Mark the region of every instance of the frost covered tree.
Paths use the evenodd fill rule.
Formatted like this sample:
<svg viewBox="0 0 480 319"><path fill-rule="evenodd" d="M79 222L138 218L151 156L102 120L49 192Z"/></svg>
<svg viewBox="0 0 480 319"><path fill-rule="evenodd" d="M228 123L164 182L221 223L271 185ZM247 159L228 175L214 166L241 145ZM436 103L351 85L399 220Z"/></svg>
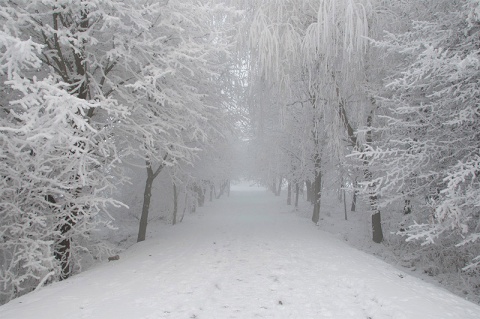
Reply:
<svg viewBox="0 0 480 319"><path fill-rule="evenodd" d="M272 1L263 2L256 7L248 32L253 72L260 81L265 81L275 86L277 91L287 95L288 104L300 101L310 103L311 130L304 135L304 139L311 141L312 149L310 161L314 167L312 181L316 188L312 220L317 223L319 218L322 175L322 159L324 153L329 153L338 158L345 152L345 140L351 149L361 147L367 138L364 130L358 131L359 127L367 126L376 107L367 85L368 75L367 68L369 43L367 39L375 30L376 7L369 1L339 0L316 0L299 2L283 0ZM371 203L374 240L379 243L382 239L381 224L376 195L371 188L368 198ZM368 159L365 159L365 178L369 180Z"/></svg>
<svg viewBox="0 0 480 319"><path fill-rule="evenodd" d="M0 190L0 264L1 302L6 301L42 285L47 281L68 276L74 267L79 267L81 259L89 255L96 258L105 248L89 240L90 234L99 224L109 222L107 207L111 204L120 205L106 195L111 184L105 170L113 169L117 159L114 147L107 140L108 132L93 128L85 117L87 111L101 107L113 114L117 113L115 102L107 99L101 102L82 99L71 94L69 84L47 75L40 57L44 47L31 39L23 40L17 23L19 18L10 7L1 7L0 12L4 28L0 33L0 71L2 80L0 130L1 153L0 172L2 179Z"/></svg>
<svg viewBox="0 0 480 319"><path fill-rule="evenodd" d="M120 107L130 114L127 118L119 118L101 108L88 110L84 115L94 128L108 128L112 133L111 141L121 146L123 156L133 154L144 159L147 174L139 239L143 238L148 213L151 184L166 165L172 165L181 160L191 162L196 149L188 146L192 140L205 138L203 132L208 112L212 112L212 106L207 100L206 83L213 84L221 66L220 59L224 58L226 45L214 20L215 14L228 11L221 5L206 2L180 1L77 1L66 0L62 1L32 1L11 3L10 8L21 14L23 20L18 23L25 35L44 45L41 58L51 73L71 86L70 93L82 99L102 101L109 98L115 99Z"/></svg>
<svg viewBox="0 0 480 319"><path fill-rule="evenodd" d="M80 264L81 254L96 254L93 248L84 244L108 212L107 204L120 204L109 198L108 192L118 162L130 153L145 159L147 169L153 170L152 165L172 165L180 161L190 162L198 147L192 143L207 138L207 123L217 111L215 102L220 89L213 89L226 56L226 43L211 16L218 12L225 12L222 6L198 2L164 1L99 1L62 0L58 1L8 1L2 4L0 17L3 27L0 42L2 81L2 209L2 263L1 276L6 300L53 278L67 278Z"/></svg>
<svg viewBox="0 0 480 319"><path fill-rule="evenodd" d="M400 232L407 236L407 240L422 239L426 245L448 236L455 239L458 246L473 244L479 239L479 166L479 99L478 92L479 48L477 39L480 33L479 1L441 1L427 21L414 22L410 30L404 33L388 34L386 40L376 43L399 61L396 71L391 75L382 103L386 109L385 126L378 129L384 137L376 146L369 147L362 155L371 157L371 166L378 169L376 178L371 181L382 195L381 206L403 205L406 217L411 223ZM478 266L480 261L478 256L470 267Z"/></svg>
<svg viewBox="0 0 480 319"><path fill-rule="evenodd" d="M208 147L224 130L218 123L225 119L224 113L227 108L228 98L223 92L223 78L227 70L231 45L228 36L232 25L216 20L234 13L229 8L206 1L169 1L162 4L161 8L154 17L156 21L149 30L149 38L144 42L148 46L147 53L137 75L132 83L126 85L130 94L125 98L131 106L132 123L119 128L132 139L124 141L133 154L139 150L146 163L147 173L143 206L138 237L138 242L145 239L152 185L154 180L166 166L185 165L193 165L201 150Z"/></svg>
<svg viewBox="0 0 480 319"><path fill-rule="evenodd" d="M279 191L285 170L285 163L283 154L279 142L283 134L281 126L280 109L281 98L274 95L270 87L264 83L257 86L255 94L252 94L249 99L250 115L251 120L250 124L251 136L249 140L249 151L252 161L250 169L250 173L257 182L269 188L272 193L279 195Z"/></svg>
<svg viewBox="0 0 480 319"><path fill-rule="evenodd" d="M107 155L116 155L112 136L116 126L132 124L130 117L125 117L130 111L124 102L124 98L128 93L127 83L134 79L144 61L142 54L149 53L151 57L154 53L147 50L145 35L154 20L152 15L159 6L158 4L144 6L139 3L119 1L14 1L5 3L3 19L11 34L23 39L30 38L42 46L37 56L41 63L38 68L29 72L30 77L44 78L49 77L55 83L63 83L62 89L73 97L96 106L85 109L78 107L77 113L91 130L102 133L98 137L90 136L87 141L79 141L74 146L79 150L87 153L93 158L97 157L97 165L85 170L85 174L101 173L108 177L112 169L103 164L101 158ZM86 182L83 188L70 188L66 199L74 198L65 205L74 207L69 211L72 216L63 217L63 224L58 228L63 238L60 248L55 251L55 256L62 261L62 278L68 277L70 273L69 259L71 242L69 234L76 224L76 215L82 215L82 209L73 204L83 191L93 186ZM72 130L81 136L85 130L85 126L71 122ZM100 147L103 143L110 146L109 152L102 151ZM76 178L81 181L81 170ZM93 207L86 203L83 207Z"/></svg>

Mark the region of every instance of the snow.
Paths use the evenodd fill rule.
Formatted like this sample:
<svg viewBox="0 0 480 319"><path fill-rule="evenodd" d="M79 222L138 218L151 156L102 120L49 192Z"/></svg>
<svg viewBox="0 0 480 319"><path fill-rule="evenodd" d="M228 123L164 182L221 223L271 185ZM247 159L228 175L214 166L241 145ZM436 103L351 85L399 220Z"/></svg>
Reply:
<svg viewBox="0 0 480 319"><path fill-rule="evenodd" d="M424 282L346 244L332 235L322 231L307 219L291 212L280 197L275 197L261 188L239 185L232 187L231 197L208 203L195 214L186 217L183 223L173 226L149 225L150 234L146 241L135 245L122 253L117 261L105 262L68 280L50 285L0 307L0 319L103 318L127 319L182 318L389 318L480 318L480 307L431 284Z"/></svg>

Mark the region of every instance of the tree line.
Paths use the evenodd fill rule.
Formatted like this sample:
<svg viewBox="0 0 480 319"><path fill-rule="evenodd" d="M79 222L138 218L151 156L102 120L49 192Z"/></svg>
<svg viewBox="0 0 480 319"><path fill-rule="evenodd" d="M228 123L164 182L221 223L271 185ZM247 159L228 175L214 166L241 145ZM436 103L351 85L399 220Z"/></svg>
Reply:
<svg viewBox="0 0 480 319"><path fill-rule="evenodd" d="M279 183L288 185L289 193L295 188L296 194L306 187L308 199L312 204L312 222L320 223L322 197L330 188L351 194L353 209L357 208L357 198L367 205L370 215L371 237L374 242L397 246L403 259L408 254L414 263L427 258L435 274L442 272L463 273L473 288L478 282L480 218L479 143L479 53L480 9L478 1L462 0L448 1L313 0L301 1L276 0L258 3L242 2L256 10L247 10L249 21L244 30L251 65L249 106L252 120L251 152L256 156L252 174L278 194ZM326 176L335 183L325 183Z"/></svg>
<svg viewBox="0 0 480 319"><path fill-rule="evenodd" d="M4 302L52 281L65 279L82 268L82 258L101 258L111 253L107 245L92 235L100 227L114 227L115 211L126 205L114 192L128 181L124 170L132 161L145 175L137 241L145 240L154 183L160 179L167 180L171 189L172 223L180 222L185 212L228 191L236 160L251 161L250 175L278 194L286 182L291 204L298 205L299 195L304 188L312 207L312 222L321 224L322 200L331 186L344 195L345 215L347 219L345 193L351 194L350 210L359 210L362 202L371 216L371 233L373 242L394 244L415 259L430 259L438 271L463 271L471 282L480 282L477 274L479 262L479 174L478 91L480 5L478 0L308 0L232 1L6 0L0 5L0 75L2 82L0 89L0 175L0 302ZM247 157L238 157L235 144L246 144Z"/></svg>
<svg viewBox="0 0 480 319"><path fill-rule="evenodd" d="M236 20L236 11L224 5L208 1L59 0L39 1L7 0L0 4L0 75L2 82L0 93L0 176L0 301L4 302L52 281L65 279L82 268L82 259L107 257L111 249L92 235L100 227L114 227L115 210L127 204L113 194L118 186L127 182L124 171L128 161L140 162L146 175L143 208L140 217L138 241L145 240L153 181L163 172L169 171L162 178L169 179L174 191L174 208L173 224L183 217L177 212L182 202L184 209L193 209L207 188L224 187L230 178L232 158L225 156L235 139L234 124L243 115L233 106L230 79L233 75L231 49L232 21Z"/></svg>

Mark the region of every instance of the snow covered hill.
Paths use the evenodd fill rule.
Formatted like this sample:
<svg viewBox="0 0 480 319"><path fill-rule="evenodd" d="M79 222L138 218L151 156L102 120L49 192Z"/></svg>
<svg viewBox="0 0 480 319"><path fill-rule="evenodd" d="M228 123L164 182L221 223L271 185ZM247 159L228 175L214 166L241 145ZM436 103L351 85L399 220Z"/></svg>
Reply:
<svg viewBox="0 0 480 319"><path fill-rule="evenodd" d="M252 187L235 187L229 197L209 204L197 214L187 217L183 223L173 227L163 227L148 238L146 242L135 245L123 253L118 261L106 262L86 272L14 300L0 308L0 319L99 318L103 319L212 318L407 318L456 318L467 319L480 318L480 307L404 273L373 257L349 247L331 235L318 230L312 223L288 212L283 203L261 189Z"/></svg>

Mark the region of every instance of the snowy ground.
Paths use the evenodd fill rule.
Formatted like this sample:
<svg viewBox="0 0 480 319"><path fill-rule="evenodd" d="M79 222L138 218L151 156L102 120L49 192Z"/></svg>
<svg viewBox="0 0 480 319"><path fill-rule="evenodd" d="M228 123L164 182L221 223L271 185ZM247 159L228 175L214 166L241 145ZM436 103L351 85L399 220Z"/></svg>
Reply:
<svg viewBox="0 0 480 319"><path fill-rule="evenodd" d="M135 245L120 255L120 260L102 264L75 277L14 300L0 308L0 319L100 318L105 319L206 318L402 318L480 318L480 307L443 290L411 276L375 258L350 247L334 236L321 231L307 220L289 212L281 198L276 198L261 189L243 186L233 187L231 196L207 205L196 214L185 219L183 223L173 227L163 227L143 243Z"/></svg>

